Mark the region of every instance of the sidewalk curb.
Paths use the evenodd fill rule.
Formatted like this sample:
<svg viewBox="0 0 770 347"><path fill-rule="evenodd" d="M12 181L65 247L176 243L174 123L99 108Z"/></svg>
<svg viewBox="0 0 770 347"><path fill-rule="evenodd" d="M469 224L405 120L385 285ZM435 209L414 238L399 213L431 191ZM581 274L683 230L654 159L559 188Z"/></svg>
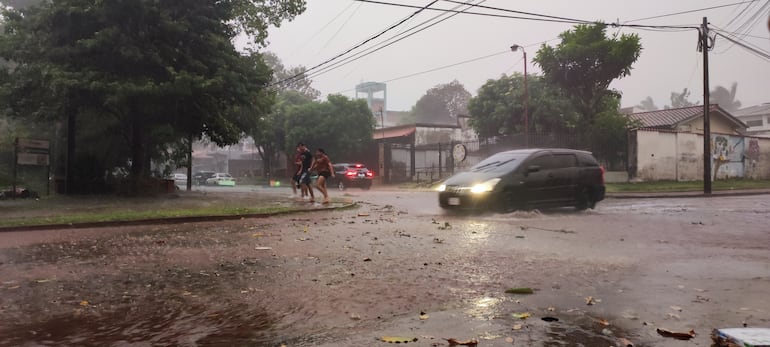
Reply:
<svg viewBox="0 0 770 347"><path fill-rule="evenodd" d="M723 190L721 191L713 191L712 194L705 194L701 192L694 191L690 192L660 192L656 193L652 192L648 193L634 193L630 192L618 193L607 193L605 198L614 199L642 199L665 198L705 198L728 197L744 196L765 195L770 194L770 190Z"/></svg>
<svg viewBox="0 0 770 347"><path fill-rule="evenodd" d="M310 209L302 209L285 211L268 213L256 213L252 214L195 216L159 218L142 219L126 221L112 221L62 224L49 224L0 227L0 233L24 231L40 231L51 230L74 229L99 228L125 226L162 225L201 222L213 222L244 219L258 219L293 214L323 211L342 210L356 207L357 203L347 203L343 205L335 207L325 207Z"/></svg>

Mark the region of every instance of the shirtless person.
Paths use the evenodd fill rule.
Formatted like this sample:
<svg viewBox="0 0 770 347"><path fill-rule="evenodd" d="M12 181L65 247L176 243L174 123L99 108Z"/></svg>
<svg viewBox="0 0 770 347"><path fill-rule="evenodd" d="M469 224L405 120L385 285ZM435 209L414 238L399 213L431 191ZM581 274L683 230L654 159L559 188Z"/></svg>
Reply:
<svg viewBox="0 0 770 347"><path fill-rule="evenodd" d="M299 172L301 188L304 193L306 190L310 197L310 202L313 203L314 201L314 194L313 190L311 186L310 169L313 165L314 158L312 154L309 150L304 143L299 143L298 147L300 151L300 156L301 166Z"/></svg>

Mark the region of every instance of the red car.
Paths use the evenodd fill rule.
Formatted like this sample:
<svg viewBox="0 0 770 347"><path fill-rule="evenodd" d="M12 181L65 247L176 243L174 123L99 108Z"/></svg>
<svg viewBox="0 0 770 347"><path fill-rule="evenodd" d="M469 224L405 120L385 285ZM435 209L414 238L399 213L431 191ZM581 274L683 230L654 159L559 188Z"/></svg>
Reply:
<svg viewBox="0 0 770 347"><path fill-rule="evenodd" d="M367 190L371 187L374 176L374 172L367 169L365 165L358 163L338 163L333 165L336 177L329 179L329 186L336 185L340 190L344 190L350 187L358 187Z"/></svg>

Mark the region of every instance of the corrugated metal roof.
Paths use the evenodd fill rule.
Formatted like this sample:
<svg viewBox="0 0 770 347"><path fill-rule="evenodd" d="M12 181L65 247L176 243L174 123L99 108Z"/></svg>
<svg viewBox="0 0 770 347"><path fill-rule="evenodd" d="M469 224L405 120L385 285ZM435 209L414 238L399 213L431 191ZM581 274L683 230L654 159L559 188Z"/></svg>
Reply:
<svg viewBox="0 0 770 347"><path fill-rule="evenodd" d="M694 106L690 107L668 109L630 114L629 117L633 120L639 121L642 127L649 128L672 128L684 121L703 114L703 106ZM712 111L715 106L711 106Z"/></svg>
<svg viewBox="0 0 770 347"><path fill-rule="evenodd" d="M735 117L751 116L760 115L765 115L770 114L770 103L765 103L765 104L753 106L745 108L739 110L734 112Z"/></svg>

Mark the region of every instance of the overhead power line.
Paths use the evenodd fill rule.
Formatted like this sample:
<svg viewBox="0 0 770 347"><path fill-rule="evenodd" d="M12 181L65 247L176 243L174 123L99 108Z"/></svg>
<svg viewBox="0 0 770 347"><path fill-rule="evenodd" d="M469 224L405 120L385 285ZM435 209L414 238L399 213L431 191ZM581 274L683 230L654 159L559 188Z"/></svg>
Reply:
<svg viewBox="0 0 770 347"><path fill-rule="evenodd" d="M314 72L306 77L312 78L326 73L363 58L403 40L438 24L455 16L460 13L454 13L433 23L429 22L444 16L448 13L441 13L406 30L383 41L374 46L343 59ZM463 5L459 5L454 8L464 7ZM421 28L425 23L431 23ZM411 32L418 27L418 30ZM481 2L487 1L486 0L482 0Z"/></svg>
<svg viewBox="0 0 770 347"><path fill-rule="evenodd" d="M422 7L418 7L418 10L400 21L390 26L384 30L339 54L302 72L280 81L274 82L270 86L281 84L295 79L305 75L306 73L317 69L347 54L376 39L397 27L417 15L437 2L439 0L435 0Z"/></svg>
<svg viewBox="0 0 770 347"><path fill-rule="evenodd" d="M726 35L720 31L716 31L716 35L720 36L734 44L741 47L758 56L767 60L770 60L770 52L765 51L751 45L737 38Z"/></svg>
<svg viewBox="0 0 770 347"><path fill-rule="evenodd" d="M579 22L586 23L592 23L589 21L578 19L556 16L535 13L515 10L507 9L503 8L480 5L476 5L470 5L473 7L481 8L499 11L519 14L532 16L552 19L559 20ZM442 0L450 3L460 3L459 1L453 0Z"/></svg>
<svg viewBox="0 0 770 347"><path fill-rule="evenodd" d="M635 19L624 22L625 23L629 23L641 21L646 20L662 18L674 16L679 15L699 12L716 9L735 6L752 3L759 0L751 0L749 1L745 1L715 6L701 8L670 13L647 17Z"/></svg>

